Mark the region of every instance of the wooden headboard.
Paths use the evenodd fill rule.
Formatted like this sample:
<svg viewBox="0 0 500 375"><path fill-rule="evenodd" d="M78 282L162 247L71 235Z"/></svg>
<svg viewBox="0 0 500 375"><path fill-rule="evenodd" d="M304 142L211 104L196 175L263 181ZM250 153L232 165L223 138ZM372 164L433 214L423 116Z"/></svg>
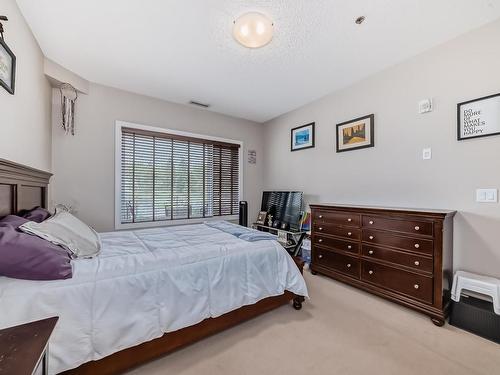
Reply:
<svg viewBox="0 0 500 375"><path fill-rule="evenodd" d="M24 209L30 209L36 206L47 208L48 200L48 188L49 180L52 174L44 171L39 170L12 162L6 160L0 159L0 217L10 214L15 214Z"/></svg>

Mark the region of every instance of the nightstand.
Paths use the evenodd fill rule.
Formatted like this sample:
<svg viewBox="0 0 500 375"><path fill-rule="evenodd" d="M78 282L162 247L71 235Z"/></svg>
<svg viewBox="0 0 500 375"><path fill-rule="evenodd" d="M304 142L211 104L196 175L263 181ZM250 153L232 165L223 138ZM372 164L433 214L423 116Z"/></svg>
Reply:
<svg viewBox="0 0 500 375"><path fill-rule="evenodd" d="M31 375L40 371L44 375L48 375L48 341L59 318L56 317L49 318L20 325L0 330L0 375Z"/></svg>

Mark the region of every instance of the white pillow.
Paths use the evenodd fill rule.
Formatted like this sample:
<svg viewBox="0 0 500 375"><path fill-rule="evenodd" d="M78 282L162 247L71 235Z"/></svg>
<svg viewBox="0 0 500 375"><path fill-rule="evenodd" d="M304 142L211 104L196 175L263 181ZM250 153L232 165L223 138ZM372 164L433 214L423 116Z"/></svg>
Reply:
<svg viewBox="0 0 500 375"><path fill-rule="evenodd" d="M68 212L56 210L56 214L41 223L37 223L32 221L25 223L18 228L26 233L35 235L51 242L57 245L60 245L70 250L74 258L91 258L95 256L100 252L101 246L99 235L90 227Z"/></svg>

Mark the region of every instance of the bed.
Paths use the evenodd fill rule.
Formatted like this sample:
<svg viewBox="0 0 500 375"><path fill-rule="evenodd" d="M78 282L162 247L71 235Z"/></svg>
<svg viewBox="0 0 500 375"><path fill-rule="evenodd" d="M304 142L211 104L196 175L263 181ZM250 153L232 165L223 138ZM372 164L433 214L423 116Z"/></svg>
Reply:
<svg viewBox="0 0 500 375"><path fill-rule="evenodd" d="M301 264L290 257L275 240L246 241L213 224L191 225L105 233L101 234L102 250L97 258L73 261L73 279L50 281L28 281L0 277L0 328L52 316L60 317L50 344L49 373L94 374L115 374L186 345L293 300L295 308L299 309L307 290L301 274ZM0 216L37 205L46 205L49 174L0 160Z"/></svg>

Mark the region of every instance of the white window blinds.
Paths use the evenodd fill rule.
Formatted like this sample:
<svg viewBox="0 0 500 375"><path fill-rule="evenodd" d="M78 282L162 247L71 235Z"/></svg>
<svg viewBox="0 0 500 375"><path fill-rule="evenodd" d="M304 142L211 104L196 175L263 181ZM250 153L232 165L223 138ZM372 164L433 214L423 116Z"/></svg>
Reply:
<svg viewBox="0 0 500 375"><path fill-rule="evenodd" d="M152 132L129 128L122 128L121 155L121 206L120 215L122 224L231 215L238 215L239 185L239 145L195 138Z"/></svg>

